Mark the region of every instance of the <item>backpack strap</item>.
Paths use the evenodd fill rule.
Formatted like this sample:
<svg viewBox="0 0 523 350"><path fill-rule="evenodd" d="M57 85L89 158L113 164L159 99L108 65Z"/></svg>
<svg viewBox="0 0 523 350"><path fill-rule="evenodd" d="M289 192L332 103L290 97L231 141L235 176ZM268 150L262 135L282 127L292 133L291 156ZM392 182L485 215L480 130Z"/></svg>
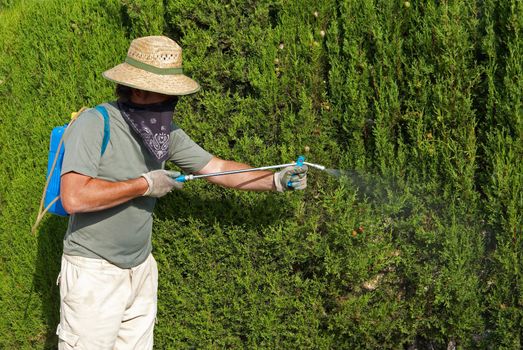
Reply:
<svg viewBox="0 0 523 350"><path fill-rule="evenodd" d="M106 108L100 105L99 105L94 108L103 116L104 120L104 135L102 143L101 152L102 156L103 155L105 151L110 138L110 122L109 115Z"/></svg>

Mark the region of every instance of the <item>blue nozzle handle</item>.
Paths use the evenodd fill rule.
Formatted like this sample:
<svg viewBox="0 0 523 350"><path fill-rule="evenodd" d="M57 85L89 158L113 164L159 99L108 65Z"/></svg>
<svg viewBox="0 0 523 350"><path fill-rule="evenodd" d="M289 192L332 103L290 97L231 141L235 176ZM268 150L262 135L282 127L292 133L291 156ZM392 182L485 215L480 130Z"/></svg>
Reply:
<svg viewBox="0 0 523 350"><path fill-rule="evenodd" d="M186 180L186 175L181 175L175 178L175 180L179 182L185 182Z"/></svg>
<svg viewBox="0 0 523 350"><path fill-rule="evenodd" d="M305 157L303 156L299 156L296 162L296 165L300 167L302 167L303 166L305 161ZM290 181L288 181L287 186L288 188L292 188L292 182Z"/></svg>

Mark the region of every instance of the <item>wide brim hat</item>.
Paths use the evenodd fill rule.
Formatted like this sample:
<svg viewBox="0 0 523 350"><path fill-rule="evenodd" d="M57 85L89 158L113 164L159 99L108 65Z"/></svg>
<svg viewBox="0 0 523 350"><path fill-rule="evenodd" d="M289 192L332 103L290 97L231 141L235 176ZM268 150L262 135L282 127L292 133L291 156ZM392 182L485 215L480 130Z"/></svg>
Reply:
<svg viewBox="0 0 523 350"><path fill-rule="evenodd" d="M182 48L173 40L164 36L150 36L134 39L131 43L124 63L118 65L102 73L104 78L119 84L138 89L160 93L168 95L185 95L197 92L200 88L199 84L194 80L183 74L182 61Z"/></svg>

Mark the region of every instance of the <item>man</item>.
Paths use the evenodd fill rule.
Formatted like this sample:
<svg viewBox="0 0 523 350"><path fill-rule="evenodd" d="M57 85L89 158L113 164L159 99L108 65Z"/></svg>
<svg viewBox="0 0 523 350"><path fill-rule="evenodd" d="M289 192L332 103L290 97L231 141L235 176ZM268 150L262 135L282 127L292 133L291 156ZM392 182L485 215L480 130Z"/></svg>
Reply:
<svg viewBox="0 0 523 350"><path fill-rule="evenodd" d="M103 153L101 144L104 137L104 119L93 108L81 114L64 135L65 150L61 176L61 198L63 206L70 215L69 225L64 239L64 251L59 279L61 300L59 325L57 331L60 349L151 349L153 344L153 330L156 314L157 286L157 267L151 252L152 212L157 198L164 196L174 189L181 190L184 184L173 179L180 173L164 170L165 161L172 161L187 173L203 174L248 168L248 165L220 159L212 155L193 142L187 134L171 122L178 96L197 92L200 85L182 73L182 51L176 42L166 37L156 36L136 39L131 43L125 62L103 73L104 77L117 83L118 101L104 104L110 118L110 139ZM276 172L251 172L207 178L210 182L229 188L260 191L302 189L306 188L307 168L295 166Z"/></svg>

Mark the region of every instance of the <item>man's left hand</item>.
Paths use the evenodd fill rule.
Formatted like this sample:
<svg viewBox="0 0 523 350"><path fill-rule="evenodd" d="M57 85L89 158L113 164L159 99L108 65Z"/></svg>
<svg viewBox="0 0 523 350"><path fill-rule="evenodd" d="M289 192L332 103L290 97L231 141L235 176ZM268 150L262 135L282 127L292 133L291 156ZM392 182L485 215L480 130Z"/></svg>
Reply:
<svg viewBox="0 0 523 350"><path fill-rule="evenodd" d="M307 175L308 169L307 165L300 166L294 165L296 166L289 166L274 174L274 181L276 188L277 192L282 192L288 190L304 190L307 186Z"/></svg>

